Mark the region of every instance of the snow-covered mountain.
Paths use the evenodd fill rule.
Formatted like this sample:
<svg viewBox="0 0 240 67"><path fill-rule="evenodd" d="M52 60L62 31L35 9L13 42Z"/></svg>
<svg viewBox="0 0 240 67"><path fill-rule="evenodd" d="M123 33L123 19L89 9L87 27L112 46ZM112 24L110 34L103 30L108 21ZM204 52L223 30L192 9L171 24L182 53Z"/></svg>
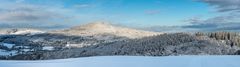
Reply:
<svg viewBox="0 0 240 67"><path fill-rule="evenodd" d="M53 33L57 33L69 35L74 35L89 36L102 35L106 34L104 35L108 34L118 36L132 38L139 38L143 37L156 35L161 34L163 33L153 32L145 31L133 29L121 27L112 25L108 23L104 22L95 22L87 24L74 27L73 27L69 29L62 30L50 32ZM101 38L101 37L102 36L98 37Z"/></svg>
<svg viewBox="0 0 240 67"><path fill-rule="evenodd" d="M30 29L26 29L28 30L22 30L11 33L9 34L16 34L14 35L24 34L28 34L32 35L37 34L46 33L43 31Z"/></svg>
<svg viewBox="0 0 240 67"><path fill-rule="evenodd" d="M13 35L25 35L26 34L30 35L39 34L45 33L45 31L40 30L36 29L32 29L22 28L20 29L4 29L0 31L0 34L4 34Z"/></svg>

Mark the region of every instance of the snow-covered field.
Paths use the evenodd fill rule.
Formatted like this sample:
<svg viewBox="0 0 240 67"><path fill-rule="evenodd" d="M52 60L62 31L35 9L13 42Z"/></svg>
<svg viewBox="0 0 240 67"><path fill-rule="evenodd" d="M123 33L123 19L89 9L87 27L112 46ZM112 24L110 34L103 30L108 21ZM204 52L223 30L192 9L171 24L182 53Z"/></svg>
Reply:
<svg viewBox="0 0 240 67"><path fill-rule="evenodd" d="M175 56L157 57L152 57L134 56L104 56L100 57L95 57L77 58L67 59L55 60L51 60L33 61L10 61L0 60L0 67L240 67L240 56Z"/></svg>

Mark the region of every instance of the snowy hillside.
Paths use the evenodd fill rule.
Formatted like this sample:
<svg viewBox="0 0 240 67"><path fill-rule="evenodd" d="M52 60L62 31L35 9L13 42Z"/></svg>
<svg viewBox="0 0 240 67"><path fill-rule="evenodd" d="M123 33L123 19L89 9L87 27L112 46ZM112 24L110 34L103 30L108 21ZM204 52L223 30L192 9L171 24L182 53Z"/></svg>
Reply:
<svg viewBox="0 0 240 67"><path fill-rule="evenodd" d="M31 35L43 33L45 32L38 30L21 30L23 31L18 31L14 33L9 33L12 34L18 35L23 34L30 34Z"/></svg>
<svg viewBox="0 0 240 67"><path fill-rule="evenodd" d="M0 66L3 67L240 67L240 63L239 65L240 60L240 56L176 56L158 57L151 57L133 56L103 56L101 57L97 57L79 58L70 59L54 60L35 61L1 61L0 59Z"/></svg>
<svg viewBox="0 0 240 67"><path fill-rule="evenodd" d="M0 30L0 34L4 34L2 35L6 34L15 35L23 35L27 34L32 35L45 33L46 32L41 30L35 29L29 29L25 28L27 29L24 28L22 29L2 29Z"/></svg>

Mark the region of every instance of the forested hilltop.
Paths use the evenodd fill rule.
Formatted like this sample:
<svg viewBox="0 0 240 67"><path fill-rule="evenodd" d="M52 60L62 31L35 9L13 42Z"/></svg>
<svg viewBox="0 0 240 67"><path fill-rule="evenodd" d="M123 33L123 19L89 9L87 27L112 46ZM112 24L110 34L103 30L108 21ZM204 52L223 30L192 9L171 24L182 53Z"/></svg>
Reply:
<svg viewBox="0 0 240 67"><path fill-rule="evenodd" d="M115 37L116 40L112 41L97 40L93 38L89 38L78 36L68 36L53 34L41 34L28 36L24 35L15 35L1 36L1 42L9 43L13 43L16 44L14 48L7 48L6 46L2 45L1 44L1 49L4 50L11 51L13 50L20 51L16 53L18 54L13 55L1 56L1 59L6 59L11 60L9 59L20 60L40 60L53 59L74 58L78 57L101 56L112 56L116 55L133 56L170 56L175 55L173 56L186 55L239 55L240 51L239 50L239 43L240 39L239 37L239 33L231 32L220 32L204 33L198 32L194 34L186 33L169 33L141 38L131 39L122 37L118 37L113 35L108 35ZM34 38L43 39L48 39L50 40L43 41L39 41L33 42ZM76 43L77 47L72 46L70 48L68 42L75 43ZM46 46L50 46L54 48L51 49L46 49ZM23 51L25 50L29 48L30 46L29 51ZM80 43L82 44L77 44ZM23 48L18 48L21 47Z"/></svg>

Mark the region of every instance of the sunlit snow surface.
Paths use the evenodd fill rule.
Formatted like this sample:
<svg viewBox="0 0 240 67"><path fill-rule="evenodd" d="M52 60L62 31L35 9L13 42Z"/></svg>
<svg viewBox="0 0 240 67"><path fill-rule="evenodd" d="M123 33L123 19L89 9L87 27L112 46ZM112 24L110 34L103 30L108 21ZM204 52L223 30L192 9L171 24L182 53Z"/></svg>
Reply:
<svg viewBox="0 0 240 67"><path fill-rule="evenodd" d="M77 58L69 59L53 60L35 61L10 61L0 60L0 67L240 67L240 56L175 56L157 57L151 57L133 56L103 56L101 57L95 57Z"/></svg>

